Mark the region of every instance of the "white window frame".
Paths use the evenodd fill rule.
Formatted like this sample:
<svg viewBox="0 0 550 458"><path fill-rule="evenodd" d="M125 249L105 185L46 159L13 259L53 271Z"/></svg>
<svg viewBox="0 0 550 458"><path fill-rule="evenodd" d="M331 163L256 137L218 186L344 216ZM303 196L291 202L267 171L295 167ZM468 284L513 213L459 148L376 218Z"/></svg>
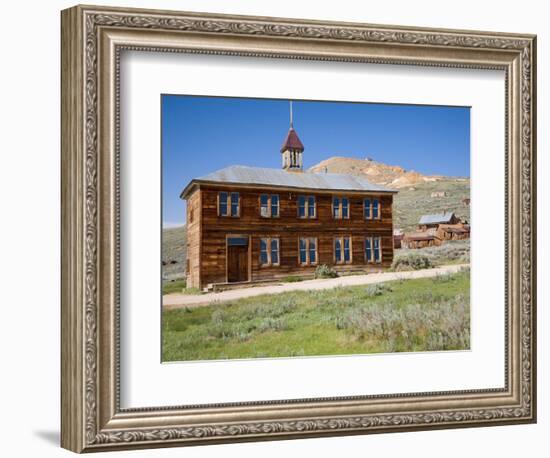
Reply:
<svg viewBox="0 0 550 458"><path fill-rule="evenodd" d="M281 202L279 194L270 194L262 193L259 197L260 216L263 218L279 218L281 209L280 202ZM267 205L268 215L262 215L262 197L267 195ZM273 197L277 197L277 215L273 215L273 206L272 201Z"/></svg>
<svg viewBox="0 0 550 458"><path fill-rule="evenodd" d="M352 237L351 235L341 235L343 236L334 237L333 244L333 257L334 263L339 265L344 264L352 264L353 260ZM349 248L350 258L347 262L345 259L345 244L344 239L349 239ZM336 253L336 242L338 241L340 242L341 260L337 260Z"/></svg>
<svg viewBox="0 0 550 458"><path fill-rule="evenodd" d="M229 217L236 218L240 217L241 211L240 213L241 205L241 197L240 192L223 191L219 191L217 195L217 213L219 217ZM221 210L221 194L223 193L227 194L226 202L227 213L222 215ZM232 195L236 193L238 197L237 208L237 214L232 216Z"/></svg>
<svg viewBox="0 0 550 458"><path fill-rule="evenodd" d="M367 263L371 263L380 264L382 261L382 236L366 236L365 239L364 255ZM376 260L375 252L375 248L374 241L377 240L378 242L379 259ZM370 240L371 254L370 260L367 254L367 240Z"/></svg>
<svg viewBox="0 0 550 458"><path fill-rule="evenodd" d="M381 219L382 207L382 203L380 198L378 197L365 197L363 200L363 216L365 220L379 220ZM374 203L375 199L378 203L378 213L377 217L373 217ZM369 207L368 205L369 212L369 216L367 216L366 209L367 208L366 203L367 199L369 202Z"/></svg>
<svg viewBox="0 0 550 458"><path fill-rule="evenodd" d="M260 267L281 266L281 258L280 239L277 237L260 237L260 246L259 263ZM277 246L278 262L273 264L272 259L272 255L271 244L272 240L277 242ZM262 252L261 247L262 241L266 241L267 257L267 263L263 263L261 254Z"/></svg>
<svg viewBox="0 0 550 458"><path fill-rule="evenodd" d="M317 216L317 200L315 195L299 195L297 198L297 212L298 218L303 219L315 219ZM304 197L305 201L304 207L305 211L305 216L300 216L300 212L299 199ZM309 216L309 212L310 206L309 202L310 198L314 198L313 211L313 216Z"/></svg>
<svg viewBox="0 0 550 458"><path fill-rule="evenodd" d="M350 198L346 196L338 196L334 195L336 196L332 196L332 215L333 219L350 219L351 211L351 205ZM347 200L347 216L343 215L344 206L342 201ZM338 199L338 207L335 206L335 199ZM338 210L338 216L335 215L335 211L336 207Z"/></svg>
<svg viewBox="0 0 550 458"><path fill-rule="evenodd" d="M300 266L317 265L319 258L318 247L318 237L298 237L298 261ZM300 241L305 240L306 263L301 261L300 252ZM315 246L315 261L311 263L310 252L310 244L313 239Z"/></svg>

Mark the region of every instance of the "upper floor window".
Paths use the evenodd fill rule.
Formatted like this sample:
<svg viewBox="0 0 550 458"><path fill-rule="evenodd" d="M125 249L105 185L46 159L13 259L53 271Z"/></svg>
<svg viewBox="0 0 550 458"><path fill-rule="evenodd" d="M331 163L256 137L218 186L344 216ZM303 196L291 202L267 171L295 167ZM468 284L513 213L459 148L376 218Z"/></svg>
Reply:
<svg viewBox="0 0 550 458"><path fill-rule="evenodd" d="M374 262L378 263L381 262L381 237L366 237L365 242L365 258L366 262Z"/></svg>
<svg viewBox="0 0 550 458"><path fill-rule="evenodd" d="M351 239L348 235L343 237L336 237L334 240L334 257L335 263L339 264L346 263L351 263Z"/></svg>
<svg viewBox="0 0 550 458"><path fill-rule="evenodd" d="M261 194L260 197L260 215L267 218L272 217L279 217L279 196L275 195Z"/></svg>
<svg viewBox="0 0 550 458"><path fill-rule="evenodd" d="M316 200L315 196L298 196L298 216L301 218L316 218Z"/></svg>
<svg viewBox="0 0 550 458"><path fill-rule="evenodd" d="M303 265L313 265L317 264L317 260L318 256L317 251L317 238L299 238L299 263Z"/></svg>
<svg viewBox="0 0 550 458"><path fill-rule="evenodd" d="M240 197L238 192L218 192L218 216L227 216L236 217L240 216Z"/></svg>
<svg viewBox="0 0 550 458"><path fill-rule="evenodd" d="M380 219L380 203L378 198L365 198L364 201L364 219Z"/></svg>
<svg viewBox="0 0 550 458"><path fill-rule="evenodd" d="M345 218L343 219L348 219L350 214L349 207L349 199L346 197L338 197L334 196L332 202L333 218L340 219Z"/></svg>
<svg viewBox="0 0 550 458"><path fill-rule="evenodd" d="M271 265L276 266L280 265L279 246L279 238L260 238L260 265L265 266L269 266Z"/></svg>

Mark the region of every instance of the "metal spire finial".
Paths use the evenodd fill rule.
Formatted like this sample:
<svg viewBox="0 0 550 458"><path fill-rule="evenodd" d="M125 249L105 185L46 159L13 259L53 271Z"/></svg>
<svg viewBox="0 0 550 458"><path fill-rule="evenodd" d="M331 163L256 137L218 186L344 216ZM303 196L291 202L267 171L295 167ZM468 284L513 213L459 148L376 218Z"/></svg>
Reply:
<svg viewBox="0 0 550 458"><path fill-rule="evenodd" d="M292 104L292 100L289 101L290 107L290 128L293 128L293 113Z"/></svg>

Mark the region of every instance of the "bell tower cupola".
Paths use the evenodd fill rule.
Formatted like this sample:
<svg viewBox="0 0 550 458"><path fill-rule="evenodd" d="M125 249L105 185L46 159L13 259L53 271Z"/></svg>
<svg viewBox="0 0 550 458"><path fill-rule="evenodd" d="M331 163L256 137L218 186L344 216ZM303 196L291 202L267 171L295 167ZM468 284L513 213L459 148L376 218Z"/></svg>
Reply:
<svg viewBox="0 0 550 458"><path fill-rule="evenodd" d="M303 172L303 156L304 147L293 127L293 118L292 101L290 101L290 127L286 137L281 148L282 160L282 168L288 171Z"/></svg>

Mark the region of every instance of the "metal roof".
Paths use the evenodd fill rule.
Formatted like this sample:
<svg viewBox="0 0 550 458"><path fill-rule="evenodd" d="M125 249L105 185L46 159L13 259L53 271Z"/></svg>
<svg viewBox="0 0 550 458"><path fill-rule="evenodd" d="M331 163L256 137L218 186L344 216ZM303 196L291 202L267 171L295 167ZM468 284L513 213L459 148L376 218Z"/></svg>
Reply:
<svg viewBox="0 0 550 458"><path fill-rule="evenodd" d="M451 221L454 215L454 212L447 212L438 214L423 215L420 219L419 224L422 225L426 224L430 224L447 223Z"/></svg>
<svg viewBox="0 0 550 458"><path fill-rule="evenodd" d="M282 169L264 168L234 165L214 172L191 181L182 192L181 197L185 195L189 188L195 183L217 183L257 185L288 187L304 189L336 190L347 191L375 191L397 193L397 191L372 183L361 177L344 174L303 172L289 172Z"/></svg>

